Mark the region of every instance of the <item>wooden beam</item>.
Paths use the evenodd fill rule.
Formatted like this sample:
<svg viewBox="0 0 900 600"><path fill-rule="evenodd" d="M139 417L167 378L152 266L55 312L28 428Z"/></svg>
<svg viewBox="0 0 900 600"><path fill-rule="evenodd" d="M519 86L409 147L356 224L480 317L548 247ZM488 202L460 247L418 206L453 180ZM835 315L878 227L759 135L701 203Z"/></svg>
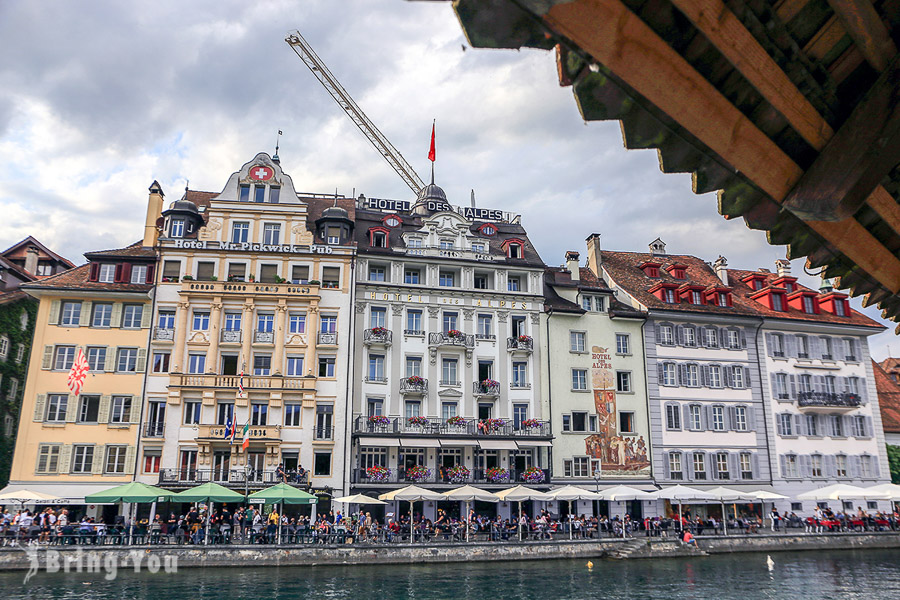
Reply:
<svg viewBox="0 0 900 600"><path fill-rule="evenodd" d="M573 42L611 70L629 86L665 113L776 201L781 202L803 174L802 169L776 145L648 26L618 0L578 0L553 6L543 19L548 28ZM809 227L894 293L900 292L900 261L855 220L850 219L837 223L808 222Z"/></svg>
<svg viewBox="0 0 900 600"><path fill-rule="evenodd" d="M845 28L856 44L867 61L879 72L883 72L898 53L897 48L884 24L869 0L828 0L828 3L843 23Z"/></svg>
<svg viewBox="0 0 900 600"><path fill-rule="evenodd" d="M781 20L785 24L792 19L808 4L809 0L782 0L775 5L775 12Z"/></svg>
<svg viewBox="0 0 900 600"><path fill-rule="evenodd" d="M893 224L900 223L900 206L891 194L882 186L878 186L872 194L867 199L867 204L888 224ZM891 225L895 232L897 231L896 225Z"/></svg>
<svg viewBox="0 0 900 600"><path fill-rule="evenodd" d="M847 34L836 15L831 17L803 48L804 53L816 60L822 60L842 38Z"/></svg>
<svg viewBox="0 0 900 600"><path fill-rule="evenodd" d="M900 58L895 58L854 110L785 200L784 205L804 220L824 220L833 221L851 217L900 161Z"/></svg>

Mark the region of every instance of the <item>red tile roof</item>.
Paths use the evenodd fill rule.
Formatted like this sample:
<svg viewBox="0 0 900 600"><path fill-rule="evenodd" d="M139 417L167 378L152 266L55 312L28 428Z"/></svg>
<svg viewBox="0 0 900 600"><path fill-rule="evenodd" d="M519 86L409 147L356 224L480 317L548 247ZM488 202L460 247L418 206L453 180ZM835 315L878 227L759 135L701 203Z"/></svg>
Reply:
<svg viewBox="0 0 900 600"><path fill-rule="evenodd" d="M103 257L126 257L145 258L156 259L156 251L151 247L146 247L142 245L142 241L138 241L124 248L107 250L86 252L84 256L93 259Z"/></svg>
<svg viewBox="0 0 900 600"><path fill-rule="evenodd" d="M890 433L900 433L900 385L893 381L885 370L877 363L873 361L873 365L874 375L882 421L884 431Z"/></svg>
<svg viewBox="0 0 900 600"><path fill-rule="evenodd" d="M116 283L93 282L88 281L90 270L90 262L83 265L38 281L22 285L21 289L57 289L87 291L134 292L145 292L150 290L153 286L149 284Z"/></svg>

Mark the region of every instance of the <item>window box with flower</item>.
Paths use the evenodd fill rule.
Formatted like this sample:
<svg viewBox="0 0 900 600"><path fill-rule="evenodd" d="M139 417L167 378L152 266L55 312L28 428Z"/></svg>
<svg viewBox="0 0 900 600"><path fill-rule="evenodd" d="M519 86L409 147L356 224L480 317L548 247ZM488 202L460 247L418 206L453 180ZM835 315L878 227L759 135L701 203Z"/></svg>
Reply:
<svg viewBox="0 0 900 600"><path fill-rule="evenodd" d="M509 481L510 475L509 470L501 467L493 467L486 470L484 474L486 480L491 483L500 483Z"/></svg>
<svg viewBox="0 0 900 600"><path fill-rule="evenodd" d="M431 477L432 473L432 470L420 465L416 465L405 470L405 477L407 481L419 482L424 481Z"/></svg>
<svg viewBox="0 0 900 600"><path fill-rule="evenodd" d="M377 465L366 468L366 475L369 480L376 483L389 481L391 474L391 469Z"/></svg>
<svg viewBox="0 0 900 600"><path fill-rule="evenodd" d="M471 473L469 469L463 465L455 465L455 466L448 468L444 471L445 477L452 483L463 483L469 481Z"/></svg>
<svg viewBox="0 0 900 600"><path fill-rule="evenodd" d="M522 473L522 480L526 483L536 484L541 483L545 480L545 475L543 471L535 467L530 467Z"/></svg>

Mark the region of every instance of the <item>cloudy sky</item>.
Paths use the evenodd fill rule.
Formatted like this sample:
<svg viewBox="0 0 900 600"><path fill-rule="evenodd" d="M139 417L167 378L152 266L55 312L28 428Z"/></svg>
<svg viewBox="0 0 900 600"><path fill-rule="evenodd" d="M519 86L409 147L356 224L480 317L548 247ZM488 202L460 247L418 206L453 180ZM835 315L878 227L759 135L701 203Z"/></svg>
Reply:
<svg viewBox="0 0 900 600"><path fill-rule="evenodd" d="M773 267L785 248L768 246L764 234L718 216L714 195L693 196L688 175L662 175L655 151L625 151L617 122L584 124L569 89L558 87L552 52L469 49L450 4L391 0L275 0L155 1L151 3L5 0L0 3L0 52L7 58L0 67L0 246L4 248L30 234L79 264L86 250L125 246L141 236L149 183L158 179L170 200L180 195L188 179L192 189L220 191L230 174L259 151L273 152L276 130L282 129L280 159L299 190L411 200L412 193L331 99L283 39L288 32L298 28L366 113L426 180L429 176L428 147L432 119L437 121L436 181L454 204L467 204L473 188L479 206L518 212L546 263L561 264L566 249L583 250L586 235L600 231L607 249L642 250L658 235L668 244L668 252L694 254L711 261L723 253L734 268ZM871 339L876 360L900 349L891 329ZM793 272L802 274L802 261L793 261Z"/></svg>

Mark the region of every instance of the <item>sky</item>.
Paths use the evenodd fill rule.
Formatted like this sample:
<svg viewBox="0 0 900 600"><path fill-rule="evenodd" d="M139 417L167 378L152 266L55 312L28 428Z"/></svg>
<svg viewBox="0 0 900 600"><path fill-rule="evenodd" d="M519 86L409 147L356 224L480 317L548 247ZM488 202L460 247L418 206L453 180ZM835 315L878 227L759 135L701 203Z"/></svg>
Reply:
<svg viewBox="0 0 900 600"><path fill-rule="evenodd" d="M562 265L566 249L585 253L585 237L598 231L605 249L643 251L656 236L666 241L668 253L696 255L710 261L723 254L732 268L774 268L774 261L785 256L785 248L768 245L763 232L749 230L741 220L725 221L717 212L715 194L693 195L688 174L661 174L655 150L625 151L618 122L583 122L570 89L559 86L552 51L471 49L449 3L390 0L244 0L127 2L88 0L82 2L3 0L0 11L0 111L0 249L30 235L80 265L85 251L121 247L141 238L149 184L157 179L171 202L186 188L219 192L231 174L260 151L273 153L277 131L281 129L280 163L299 191L413 200L413 193L374 149L283 40L290 31L299 30L362 109L426 182L430 177L428 154L432 122L436 122L435 182L445 190L451 203L467 206L473 189L478 206L520 213L523 224L546 264ZM869 340L876 361L900 350L892 325ZM803 275L803 260L794 260L791 269L806 285L818 286L817 280ZM880 311L871 307L863 312L880 321Z"/></svg>

